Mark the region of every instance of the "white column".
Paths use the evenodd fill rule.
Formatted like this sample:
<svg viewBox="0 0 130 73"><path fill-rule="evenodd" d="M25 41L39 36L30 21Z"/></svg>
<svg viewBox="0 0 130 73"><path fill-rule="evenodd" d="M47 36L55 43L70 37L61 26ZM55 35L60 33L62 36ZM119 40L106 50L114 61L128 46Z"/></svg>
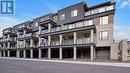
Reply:
<svg viewBox="0 0 130 73"><path fill-rule="evenodd" d="M60 48L60 59L62 59L62 48Z"/></svg>
<svg viewBox="0 0 130 73"><path fill-rule="evenodd" d="M17 48L19 48L19 41L17 39Z"/></svg>
<svg viewBox="0 0 130 73"><path fill-rule="evenodd" d="M0 52L0 58L2 55L1 50Z"/></svg>
<svg viewBox="0 0 130 73"><path fill-rule="evenodd" d="M17 50L17 58L21 57L20 56L20 52L21 51Z"/></svg>
<svg viewBox="0 0 130 73"><path fill-rule="evenodd" d="M92 45L90 49L91 56L90 57L92 62L94 59L94 47Z"/></svg>
<svg viewBox="0 0 130 73"><path fill-rule="evenodd" d="M51 30L51 24L49 22L48 27L48 32L52 31Z"/></svg>
<svg viewBox="0 0 130 73"><path fill-rule="evenodd" d="M39 26L39 35L41 32L41 26Z"/></svg>
<svg viewBox="0 0 130 73"><path fill-rule="evenodd" d="M41 37L39 37L39 40L38 45L41 46Z"/></svg>
<svg viewBox="0 0 130 73"><path fill-rule="evenodd" d="M9 46L6 48L10 49L10 43L9 41L7 46ZM10 40L10 35L8 35L8 39Z"/></svg>
<svg viewBox="0 0 130 73"><path fill-rule="evenodd" d="M38 45L41 46L41 37L39 37L39 40ZM41 30L41 26L39 26L39 33L40 35L42 28Z"/></svg>
<svg viewBox="0 0 130 73"><path fill-rule="evenodd" d="M78 48L74 47L74 60L78 59L77 58L77 49Z"/></svg>
<svg viewBox="0 0 130 73"><path fill-rule="evenodd" d="M41 49L39 49L39 58L41 58Z"/></svg>
<svg viewBox="0 0 130 73"><path fill-rule="evenodd" d="M5 51L3 51L3 57L5 57Z"/></svg>
<svg viewBox="0 0 130 73"><path fill-rule="evenodd" d="M51 41L51 36L49 34L48 39L48 44L50 47Z"/></svg>
<svg viewBox="0 0 130 73"><path fill-rule="evenodd" d="M30 57L33 58L33 49L30 49Z"/></svg>
<svg viewBox="0 0 130 73"><path fill-rule="evenodd" d="M62 39L63 41L62 37L62 34L60 34L60 45L62 45Z"/></svg>
<svg viewBox="0 0 130 73"><path fill-rule="evenodd" d="M78 33L74 32L74 44L78 43L77 42L77 34Z"/></svg>
<svg viewBox="0 0 130 73"><path fill-rule="evenodd" d="M26 40L24 40L24 47L26 47ZM24 38L26 35L26 30L24 30Z"/></svg>
<svg viewBox="0 0 130 73"><path fill-rule="evenodd" d="M94 41L94 32L92 28L91 30L91 36L90 34L91 43L95 42Z"/></svg>
<svg viewBox="0 0 130 73"><path fill-rule="evenodd" d="M52 49L48 48L48 59L51 59L51 50Z"/></svg>
<svg viewBox="0 0 130 73"><path fill-rule="evenodd" d="M30 39L30 46L33 47L33 39Z"/></svg>
<svg viewBox="0 0 130 73"><path fill-rule="evenodd" d="M8 52L8 57L10 57L10 51L8 49L7 54Z"/></svg>
<svg viewBox="0 0 130 73"><path fill-rule="evenodd" d="M24 48L23 53L23 57L26 58L26 50Z"/></svg>

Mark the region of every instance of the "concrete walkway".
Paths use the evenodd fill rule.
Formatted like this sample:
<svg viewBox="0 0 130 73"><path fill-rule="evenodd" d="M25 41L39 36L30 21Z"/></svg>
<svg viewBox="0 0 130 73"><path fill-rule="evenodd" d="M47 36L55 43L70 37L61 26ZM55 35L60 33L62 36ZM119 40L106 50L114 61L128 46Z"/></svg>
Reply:
<svg viewBox="0 0 130 73"><path fill-rule="evenodd" d="M130 67L130 63L123 63L109 62L90 62L78 61L74 61L60 60L55 60L41 59L36 59L22 58L14 58L4 57L0 57L0 59L8 59L21 60L35 61L51 62L55 62L66 63L81 64L92 65L96 65L109 66L122 67Z"/></svg>

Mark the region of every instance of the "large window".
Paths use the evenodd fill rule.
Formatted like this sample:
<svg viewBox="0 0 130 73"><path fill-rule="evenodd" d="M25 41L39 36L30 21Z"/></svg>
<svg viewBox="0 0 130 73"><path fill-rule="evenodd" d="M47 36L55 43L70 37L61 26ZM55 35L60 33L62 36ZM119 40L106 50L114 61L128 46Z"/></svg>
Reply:
<svg viewBox="0 0 130 73"><path fill-rule="evenodd" d="M78 15L78 10L75 10L71 11L71 17L74 17Z"/></svg>
<svg viewBox="0 0 130 73"><path fill-rule="evenodd" d="M100 17L100 25L103 25L108 24L108 16L103 16L105 17Z"/></svg>
<svg viewBox="0 0 130 73"><path fill-rule="evenodd" d="M65 18L65 14L61 14L60 16L60 20L64 20Z"/></svg>
<svg viewBox="0 0 130 73"><path fill-rule="evenodd" d="M93 21L92 20L88 20L84 22L84 26L93 25Z"/></svg>
<svg viewBox="0 0 130 73"><path fill-rule="evenodd" d="M101 7L103 8L99 8L99 14L101 12L105 12L105 7Z"/></svg>
<svg viewBox="0 0 130 73"><path fill-rule="evenodd" d="M105 31L100 31L100 40L108 40L108 31L107 30Z"/></svg>

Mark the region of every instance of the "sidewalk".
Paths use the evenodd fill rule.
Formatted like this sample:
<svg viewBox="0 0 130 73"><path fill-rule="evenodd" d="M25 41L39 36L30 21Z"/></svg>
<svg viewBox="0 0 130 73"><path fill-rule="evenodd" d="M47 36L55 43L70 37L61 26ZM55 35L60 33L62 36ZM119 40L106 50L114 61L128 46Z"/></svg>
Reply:
<svg viewBox="0 0 130 73"><path fill-rule="evenodd" d="M66 63L80 64L92 65L96 65L109 66L122 67L130 67L130 63L123 63L109 62L92 62L78 61L74 61L60 60L55 60L41 59L36 59L22 58L14 58L4 57L0 57L0 59L8 59L21 60L35 61L49 62L53 62Z"/></svg>

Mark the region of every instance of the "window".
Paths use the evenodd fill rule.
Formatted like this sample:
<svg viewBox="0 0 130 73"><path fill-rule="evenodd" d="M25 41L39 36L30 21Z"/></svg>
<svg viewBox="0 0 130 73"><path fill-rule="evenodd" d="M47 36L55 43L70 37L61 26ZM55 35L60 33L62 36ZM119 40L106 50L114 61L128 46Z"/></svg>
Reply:
<svg viewBox="0 0 130 73"><path fill-rule="evenodd" d="M105 11L105 7L101 7L103 8L99 8L99 13L102 12L103 12Z"/></svg>
<svg viewBox="0 0 130 73"><path fill-rule="evenodd" d="M84 26L93 25L93 21L92 20L89 20L85 21L85 22Z"/></svg>
<svg viewBox="0 0 130 73"><path fill-rule="evenodd" d="M71 11L71 17L74 17L78 15L78 10L75 10Z"/></svg>
<svg viewBox="0 0 130 73"><path fill-rule="evenodd" d="M108 16L104 16L106 17L100 17L100 25L103 25L108 24Z"/></svg>
<svg viewBox="0 0 130 73"><path fill-rule="evenodd" d="M36 22L35 25L36 28L38 26L38 22Z"/></svg>
<svg viewBox="0 0 130 73"><path fill-rule="evenodd" d="M68 29L70 29L75 28L75 24L70 24L69 26L68 24Z"/></svg>
<svg viewBox="0 0 130 73"><path fill-rule="evenodd" d="M60 16L60 20L64 20L65 18L65 14L61 14Z"/></svg>
<svg viewBox="0 0 130 73"><path fill-rule="evenodd" d="M107 10L111 10L114 9L113 5L110 6L109 7L108 5Z"/></svg>
<svg viewBox="0 0 130 73"><path fill-rule="evenodd" d="M108 31L100 31L100 40L108 40Z"/></svg>

